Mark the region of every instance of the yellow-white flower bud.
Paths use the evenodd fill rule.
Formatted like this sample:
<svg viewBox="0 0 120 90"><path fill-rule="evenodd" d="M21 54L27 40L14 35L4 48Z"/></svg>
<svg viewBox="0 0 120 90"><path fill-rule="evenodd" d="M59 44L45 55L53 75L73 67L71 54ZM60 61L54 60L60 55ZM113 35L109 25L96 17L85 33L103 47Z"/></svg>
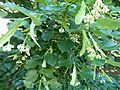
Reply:
<svg viewBox="0 0 120 90"><path fill-rule="evenodd" d="M59 31L59 33L64 33L65 32L63 28L60 28Z"/></svg>

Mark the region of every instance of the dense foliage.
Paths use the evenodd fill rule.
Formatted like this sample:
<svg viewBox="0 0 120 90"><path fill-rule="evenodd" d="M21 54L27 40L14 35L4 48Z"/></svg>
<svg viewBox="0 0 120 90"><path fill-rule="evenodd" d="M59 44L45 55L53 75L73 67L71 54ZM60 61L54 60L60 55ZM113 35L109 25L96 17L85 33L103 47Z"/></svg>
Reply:
<svg viewBox="0 0 120 90"><path fill-rule="evenodd" d="M119 5L120 1L114 0L104 0L102 3L102 0L4 0L0 2L0 90L119 90L120 88L120 26L120 9Z"/></svg>

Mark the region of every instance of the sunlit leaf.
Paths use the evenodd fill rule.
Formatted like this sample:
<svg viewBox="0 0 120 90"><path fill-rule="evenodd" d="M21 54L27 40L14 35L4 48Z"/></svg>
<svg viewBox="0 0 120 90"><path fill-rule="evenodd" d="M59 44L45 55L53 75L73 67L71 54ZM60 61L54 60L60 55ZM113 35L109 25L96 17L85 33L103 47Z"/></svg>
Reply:
<svg viewBox="0 0 120 90"><path fill-rule="evenodd" d="M108 18L101 18L97 20L98 27L104 29L111 29L115 30L119 28L120 28L120 20L115 20Z"/></svg>
<svg viewBox="0 0 120 90"><path fill-rule="evenodd" d="M74 45L72 41L68 40L60 40L62 41L58 41L57 44L58 47L62 53L67 51L74 47Z"/></svg>
<svg viewBox="0 0 120 90"><path fill-rule="evenodd" d="M27 81L35 82L36 81L38 77L37 70L34 69L32 70L27 71L25 79Z"/></svg>

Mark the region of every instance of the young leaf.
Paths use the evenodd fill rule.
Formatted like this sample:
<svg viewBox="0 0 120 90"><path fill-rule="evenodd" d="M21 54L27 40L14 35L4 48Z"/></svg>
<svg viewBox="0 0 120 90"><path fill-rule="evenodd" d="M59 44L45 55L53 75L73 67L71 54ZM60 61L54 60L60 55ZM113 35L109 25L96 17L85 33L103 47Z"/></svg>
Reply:
<svg viewBox="0 0 120 90"><path fill-rule="evenodd" d="M45 57L44 58L49 65L54 66L57 62L57 56L50 52L46 52L48 53L45 53Z"/></svg>
<svg viewBox="0 0 120 90"><path fill-rule="evenodd" d="M62 41L58 41L57 44L58 47L62 53L65 52L74 47L74 45L72 41L68 40L60 40Z"/></svg>
<svg viewBox="0 0 120 90"><path fill-rule="evenodd" d="M36 42L35 36L34 29L36 25L35 23L34 25L33 21L30 26L30 35L33 40L36 44L36 46L37 44L39 48L41 48L37 41Z"/></svg>
<svg viewBox="0 0 120 90"><path fill-rule="evenodd" d="M79 75L83 78L89 79L92 78L93 74L93 71L90 69L86 67L84 67L79 74L81 74Z"/></svg>
<svg viewBox="0 0 120 90"><path fill-rule="evenodd" d="M45 32L42 32L42 36L41 36L44 41L48 41L52 38L53 32L51 31L46 30Z"/></svg>
<svg viewBox="0 0 120 90"><path fill-rule="evenodd" d="M10 41L8 40L12 37L19 26L21 24L22 20L17 20L19 21L16 21L15 20L14 25L12 25L11 29L2 37L0 39L0 47L1 47L8 41Z"/></svg>
<svg viewBox="0 0 120 90"><path fill-rule="evenodd" d="M84 0L83 0L81 4L81 7L77 14L75 18L75 22L76 24L80 24L82 21L85 15L86 10L85 12L86 6Z"/></svg>
<svg viewBox="0 0 120 90"><path fill-rule="evenodd" d="M38 77L37 70L34 69L32 70L27 71L25 80L28 81L35 82L36 81Z"/></svg>

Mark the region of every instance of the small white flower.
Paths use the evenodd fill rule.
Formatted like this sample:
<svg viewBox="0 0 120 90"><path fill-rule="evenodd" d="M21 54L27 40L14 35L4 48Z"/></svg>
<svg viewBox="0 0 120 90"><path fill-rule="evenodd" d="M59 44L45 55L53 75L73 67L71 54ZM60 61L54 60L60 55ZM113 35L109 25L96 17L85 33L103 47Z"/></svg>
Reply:
<svg viewBox="0 0 120 90"><path fill-rule="evenodd" d="M108 6L106 5L104 5L102 11L104 13L108 13L109 11Z"/></svg>
<svg viewBox="0 0 120 90"><path fill-rule="evenodd" d="M23 56L22 59L22 60L26 60L27 56Z"/></svg>
<svg viewBox="0 0 120 90"><path fill-rule="evenodd" d="M20 60L19 60L17 61L16 62L17 66L19 66L19 67L24 63Z"/></svg>
<svg viewBox="0 0 120 90"><path fill-rule="evenodd" d="M97 55L96 56L97 59L101 59L101 57L99 54Z"/></svg>
<svg viewBox="0 0 120 90"><path fill-rule="evenodd" d="M94 7L101 6L99 7L103 7L104 4L103 4L102 0L96 0L95 5L94 3Z"/></svg>
<svg viewBox="0 0 120 90"><path fill-rule="evenodd" d="M93 15L94 19L98 19L100 16L100 14L98 10L97 9L93 9L91 12Z"/></svg>
<svg viewBox="0 0 120 90"><path fill-rule="evenodd" d="M21 54L22 52L26 52L27 55L30 56L29 50L31 50L23 44L20 44L16 47L20 50Z"/></svg>
<svg viewBox="0 0 120 90"><path fill-rule="evenodd" d="M70 83L72 86L76 86L80 84L80 83L77 78L76 67L74 64L72 75L71 73L72 77L72 81L71 79Z"/></svg>
<svg viewBox="0 0 120 90"><path fill-rule="evenodd" d="M65 32L63 28L60 28L59 31L59 33L64 33Z"/></svg>
<svg viewBox="0 0 120 90"><path fill-rule="evenodd" d="M84 22L87 23L88 23L88 22L92 24L93 22L94 24L94 17L91 15L87 14L84 18Z"/></svg>
<svg viewBox="0 0 120 90"><path fill-rule="evenodd" d="M13 48L15 47L11 44L6 44L8 45L3 46L3 51L11 51L12 47Z"/></svg>
<svg viewBox="0 0 120 90"><path fill-rule="evenodd" d="M25 52L25 46L22 44L21 44L16 47L20 50L21 54L23 52Z"/></svg>

